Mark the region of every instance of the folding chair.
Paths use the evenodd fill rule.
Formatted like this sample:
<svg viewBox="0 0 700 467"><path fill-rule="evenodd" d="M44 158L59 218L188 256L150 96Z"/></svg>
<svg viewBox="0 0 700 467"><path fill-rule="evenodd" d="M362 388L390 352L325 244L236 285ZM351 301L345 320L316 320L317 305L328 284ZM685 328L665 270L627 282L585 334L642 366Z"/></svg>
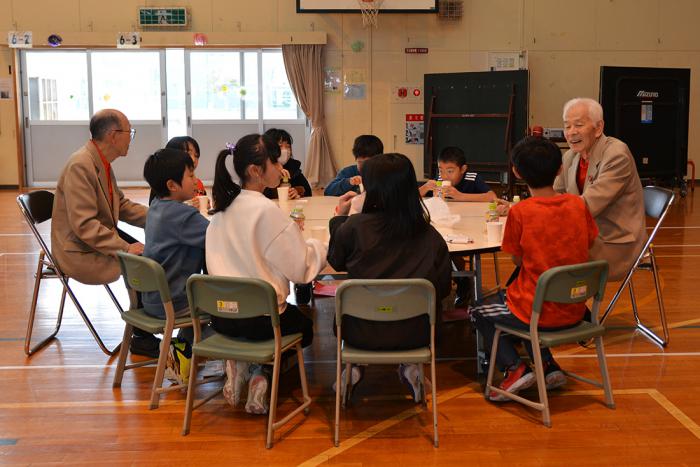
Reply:
<svg viewBox="0 0 700 467"><path fill-rule="evenodd" d="M434 433L434 446L438 447L437 403L436 390L435 345L436 300L434 286L426 279L376 279L370 280L352 279L346 281L338 287L336 294L337 359L336 370L336 396L334 442L338 447L341 398L343 392L343 408L350 390L351 364L388 364L411 363L419 365L421 381L424 381L423 364L428 362L431 367L433 423ZM346 315L368 320L388 322L408 319L425 314L429 315L430 326L430 345L410 350L388 351L366 350L352 347L343 342L342 333L342 317ZM346 366L346 381L341 381L341 368L343 362ZM346 386L346 391L341 391L341 384ZM426 403L424 390L421 399Z"/></svg>
<svg viewBox="0 0 700 467"><path fill-rule="evenodd" d="M155 363L157 363L156 371L152 387L150 409L154 409L159 406L160 394L184 388L186 384L171 385L163 388L164 373L169 352L170 339L174 329L184 328L193 326L193 322L190 316L176 318L166 277L162 266L151 259L122 252L117 252L123 278L130 295L130 309L122 313L122 318L126 323L116 371L114 376L113 387L120 387L124 371ZM147 360L127 365L126 360L135 327L153 334L163 334L158 359ZM143 308L137 308L137 301L136 292L151 292L158 291L165 310L166 319L159 319L146 314ZM204 316L197 326L208 321L208 317ZM215 377L206 380L219 379Z"/></svg>
<svg viewBox="0 0 700 467"><path fill-rule="evenodd" d="M107 355L111 356L117 353L119 346L111 350L106 347L75 295L68 283L69 279L60 269L52 257L50 250L37 229L37 225L51 219L54 195L50 191L40 190L19 195L16 199L18 206L40 247L39 258L35 275L35 281L30 312L25 339L24 350L25 354L30 356L48 344L59 332L62 321L66 295L67 293L101 350ZM42 279L48 279L55 278L60 280L63 287L55 329L50 335L32 347L31 342L36 311L38 296ZM109 286L105 284L105 289L119 312L123 311L117 299Z"/></svg>
<svg viewBox="0 0 700 467"><path fill-rule="evenodd" d="M667 347L669 340L669 333L662 293L660 285L656 260L653 248L653 242L658 231L663 222L668 210L674 199L674 193L668 189L652 186L648 186L643 188L645 211L647 216L656 219L656 223L646 243L602 316L600 322L604 323L616 304L626 286L629 286L630 299L637 329L648 338L661 347ZM663 334L663 339L656 334L647 326L641 322L636 301L632 277L635 272L641 269L651 271L653 276L658 308Z"/></svg>
<svg viewBox="0 0 700 467"><path fill-rule="evenodd" d="M192 275L187 283L188 298L193 322L198 320L203 312L221 319L240 319L269 315L275 338L264 341L253 341L242 338L231 337L217 333L203 340L199 328L194 326L194 340L190 373L182 434L187 435L190 430L192 411L218 394L221 389L210 394L195 404L194 400L196 387L204 382L197 381L197 359L204 357L251 362L262 364L272 364L272 379L267 429L266 448L272 448L274 432L301 412L308 414L311 399L308 392L308 387L301 344L302 334L297 333L286 335L281 334L276 293L270 284L260 279L196 275ZM276 422L279 379L282 353L291 348L296 348L303 398L303 402L283 418Z"/></svg>
<svg viewBox="0 0 700 467"><path fill-rule="evenodd" d="M542 359L539 347L548 348L589 339L595 339L597 356L603 383L601 383L564 370L566 375L578 380L604 389L606 404L611 409L615 408L612 390L610 385L602 338L606 330L598 321L598 314L608 276L608 262L603 260L586 263L552 268L546 271L540 277L536 287L529 332L497 324L492 347L488 374L485 390L486 399L492 391L541 411L544 426L551 427L551 421ZM530 341L533 345L534 366L540 402L531 401L516 394L510 393L492 385L499 339L502 332ZM591 322L583 321L573 328L557 331L538 331L538 323L544 302L569 303L584 303L589 297L594 297Z"/></svg>

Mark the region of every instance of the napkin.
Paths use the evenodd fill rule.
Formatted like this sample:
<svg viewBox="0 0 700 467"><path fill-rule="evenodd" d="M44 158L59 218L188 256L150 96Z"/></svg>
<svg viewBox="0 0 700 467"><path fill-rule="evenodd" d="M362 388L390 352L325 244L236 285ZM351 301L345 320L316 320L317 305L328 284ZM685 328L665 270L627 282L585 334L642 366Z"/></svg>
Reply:
<svg viewBox="0 0 700 467"><path fill-rule="evenodd" d="M424 200L424 203L430 215L432 222L437 226L451 227L461 220L459 215L451 214L448 205L443 199L437 197L433 197Z"/></svg>

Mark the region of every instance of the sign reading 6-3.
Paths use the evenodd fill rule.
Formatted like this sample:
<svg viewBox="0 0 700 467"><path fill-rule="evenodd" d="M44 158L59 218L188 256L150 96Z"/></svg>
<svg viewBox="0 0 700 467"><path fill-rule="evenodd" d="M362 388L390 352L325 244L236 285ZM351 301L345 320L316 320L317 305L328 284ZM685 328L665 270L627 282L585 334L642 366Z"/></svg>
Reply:
<svg viewBox="0 0 700 467"><path fill-rule="evenodd" d="M141 41L140 32L124 32L117 34L117 48L140 48Z"/></svg>

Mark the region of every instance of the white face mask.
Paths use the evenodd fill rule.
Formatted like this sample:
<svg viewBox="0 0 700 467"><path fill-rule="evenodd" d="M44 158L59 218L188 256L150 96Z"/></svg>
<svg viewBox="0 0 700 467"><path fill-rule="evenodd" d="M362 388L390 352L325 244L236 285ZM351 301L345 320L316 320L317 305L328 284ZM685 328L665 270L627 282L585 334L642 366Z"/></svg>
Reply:
<svg viewBox="0 0 700 467"><path fill-rule="evenodd" d="M278 162L282 165L286 164L287 162L290 158L291 154L291 150L287 148L282 148L280 151L280 157L278 158Z"/></svg>

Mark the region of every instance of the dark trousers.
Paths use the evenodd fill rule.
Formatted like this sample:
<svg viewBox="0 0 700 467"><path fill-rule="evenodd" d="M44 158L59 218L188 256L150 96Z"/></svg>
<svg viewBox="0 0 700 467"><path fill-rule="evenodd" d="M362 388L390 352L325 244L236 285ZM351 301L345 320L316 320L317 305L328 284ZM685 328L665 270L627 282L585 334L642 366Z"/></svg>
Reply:
<svg viewBox="0 0 700 467"><path fill-rule="evenodd" d="M521 330L529 330L531 325L522 321L512 314L506 305L502 303L489 304L471 308L471 318L475 326L483 336L487 354L491 351L495 334L495 324L501 324ZM504 333L500 335L496 361L498 368L502 370L512 369L520 364L520 357L515 346L521 339ZM548 348L540 349L544 366L553 361L553 356ZM523 341L524 345L531 360L533 362L533 349L530 341ZM537 327L542 331L553 331L567 329L576 325L553 328Z"/></svg>
<svg viewBox="0 0 700 467"><path fill-rule="evenodd" d="M363 350L382 350L389 351L414 349L430 345L430 325L428 315L422 315L404 320L387 322L361 319L353 316L343 315L341 331L343 340L349 345ZM336 323L334 319L333 335L337 335Z"/></svg>
<svg viewBox="0 0 700 467"><path fill-rule="evenodd" d="M216 332L233 337L241 337L252 340L268 340L274 338L273 330L269 316L260 316L252 318L238 319L228 319L212 316L211 325ZM296 306L288 303L285 311L280 316L280 330L282 335L298 333L302 333L302 347L307 347L313 342L313 321L302 313Z"/></svg>

